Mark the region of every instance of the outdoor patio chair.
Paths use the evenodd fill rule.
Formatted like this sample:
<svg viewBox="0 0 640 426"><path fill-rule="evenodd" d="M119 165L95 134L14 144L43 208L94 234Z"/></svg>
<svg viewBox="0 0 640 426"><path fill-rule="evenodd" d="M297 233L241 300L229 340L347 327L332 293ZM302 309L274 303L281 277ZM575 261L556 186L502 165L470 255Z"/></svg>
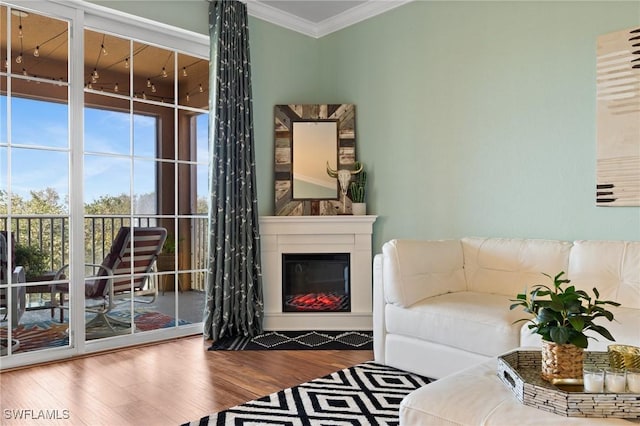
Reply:
<svg viewBox="0 0 640 426"><path fill-rule="evenodd" d="M11 329L16 328L25 310L26 302L25 286L11 288L12 294L11 306L9 306L8 299L8 287L4 287L0 288L0 315L4 315L2 321L6 321L11 310ZM13 269L12 284L22 283L26 282L25 272L21 265L13 268L9 267L9 244L7 240L7 231L0 231L0 284L5 285L9 283L9 271ZM2 337L0 341L0 354L5 355L8 351L8 342L6 337ZM12 352L19 348L19 340L15 339L11 339ZM15 259L14 255L11 260ZM13 238L12 240L12 248L13 246Z"/></svg>
<svg viewBox="0 0 640 426"><path fill-rule="evenodd" d="M91 313L96 313L95 317L86 324L87 329L106 326L108 334L123 333L129 333L134 325L129 321L124 321L109 315L118 305L128 302L133 298L135 302L146 303L153 303L158 293L157 280L151 274L158 255L161 250L167 235L166 229L159 227L122 227L116 236L109 252L101 264L86 264L97 272L94 277L85 281L85 311ZM68 298L64 296L69 292L68 284L52 284L51 293L53 305L61 309L60 322L64 321L63 312L69 307L64 304ZM54 280L58 281L66 271L68 264L56 272Z"/></svg>

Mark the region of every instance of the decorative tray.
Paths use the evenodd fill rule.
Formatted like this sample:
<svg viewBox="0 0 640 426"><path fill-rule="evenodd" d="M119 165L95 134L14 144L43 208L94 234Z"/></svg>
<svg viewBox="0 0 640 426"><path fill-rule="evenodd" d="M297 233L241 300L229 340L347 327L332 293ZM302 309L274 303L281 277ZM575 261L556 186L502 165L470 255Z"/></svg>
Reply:
<svg viewBox="0 0 640 426"><path fill-rule="evenodd" d="M497 373L502 382L513 391L518 400L523 404L564 416L573 417L611 417L631 419L640 419L640 394L634 393L585 393L582 385L553 385L541 378L541 351L515 350L498 357L498 364ZM609 366L608 352L595 352L585 351L584 364L597 366L603 368Z"/></svg>

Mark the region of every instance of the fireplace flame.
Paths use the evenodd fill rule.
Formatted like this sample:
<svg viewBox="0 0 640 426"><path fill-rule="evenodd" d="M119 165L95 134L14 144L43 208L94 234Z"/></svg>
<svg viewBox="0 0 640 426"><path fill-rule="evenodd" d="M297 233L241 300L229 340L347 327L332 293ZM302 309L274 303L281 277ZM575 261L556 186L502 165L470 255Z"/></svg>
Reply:
<svg viewBox="0 0 640 426"><path fill-rule="evenodd" d="M305 311L334 311L340 309L344 296L340 296L328 293L310 293L293 296L289 303L289 305L298 310Z"/></svg>

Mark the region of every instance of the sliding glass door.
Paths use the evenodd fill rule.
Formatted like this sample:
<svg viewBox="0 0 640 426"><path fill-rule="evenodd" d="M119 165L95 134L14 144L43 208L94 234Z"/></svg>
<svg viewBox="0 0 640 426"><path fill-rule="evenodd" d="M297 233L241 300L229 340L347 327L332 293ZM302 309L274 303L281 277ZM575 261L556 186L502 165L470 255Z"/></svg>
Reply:
<svg viewBox="0 0 640 426"><path fill-rule="evenodd" d="M0 2L0 54L4 61L0 74L0 272L0 331L2 368L33 363L67 356L201 332L205 283L208 133L208 67L206 38L193 42L193 35L149 25L99 10L63 6L49 2ZM152 236L155 229L163 236L159 241Z"/></svg>

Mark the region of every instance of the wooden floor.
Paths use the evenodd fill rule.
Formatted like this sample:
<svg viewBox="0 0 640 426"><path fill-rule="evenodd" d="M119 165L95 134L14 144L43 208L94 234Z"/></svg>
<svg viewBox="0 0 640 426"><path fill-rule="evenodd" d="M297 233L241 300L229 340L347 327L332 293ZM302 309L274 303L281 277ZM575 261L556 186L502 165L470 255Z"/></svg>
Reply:
<svg viewBox="0 0 640 426"><path fill-rule="evenodd" d="M208 345L200 335L155 345L122 350L73 360L0 373L0 424L9 426L42 424L85 425L177 425L247 401L371 359L373 351L207 351ZM28 416L27 420L15 420L16 415ZM42 414L59 420L42 420Z"/></svg>

